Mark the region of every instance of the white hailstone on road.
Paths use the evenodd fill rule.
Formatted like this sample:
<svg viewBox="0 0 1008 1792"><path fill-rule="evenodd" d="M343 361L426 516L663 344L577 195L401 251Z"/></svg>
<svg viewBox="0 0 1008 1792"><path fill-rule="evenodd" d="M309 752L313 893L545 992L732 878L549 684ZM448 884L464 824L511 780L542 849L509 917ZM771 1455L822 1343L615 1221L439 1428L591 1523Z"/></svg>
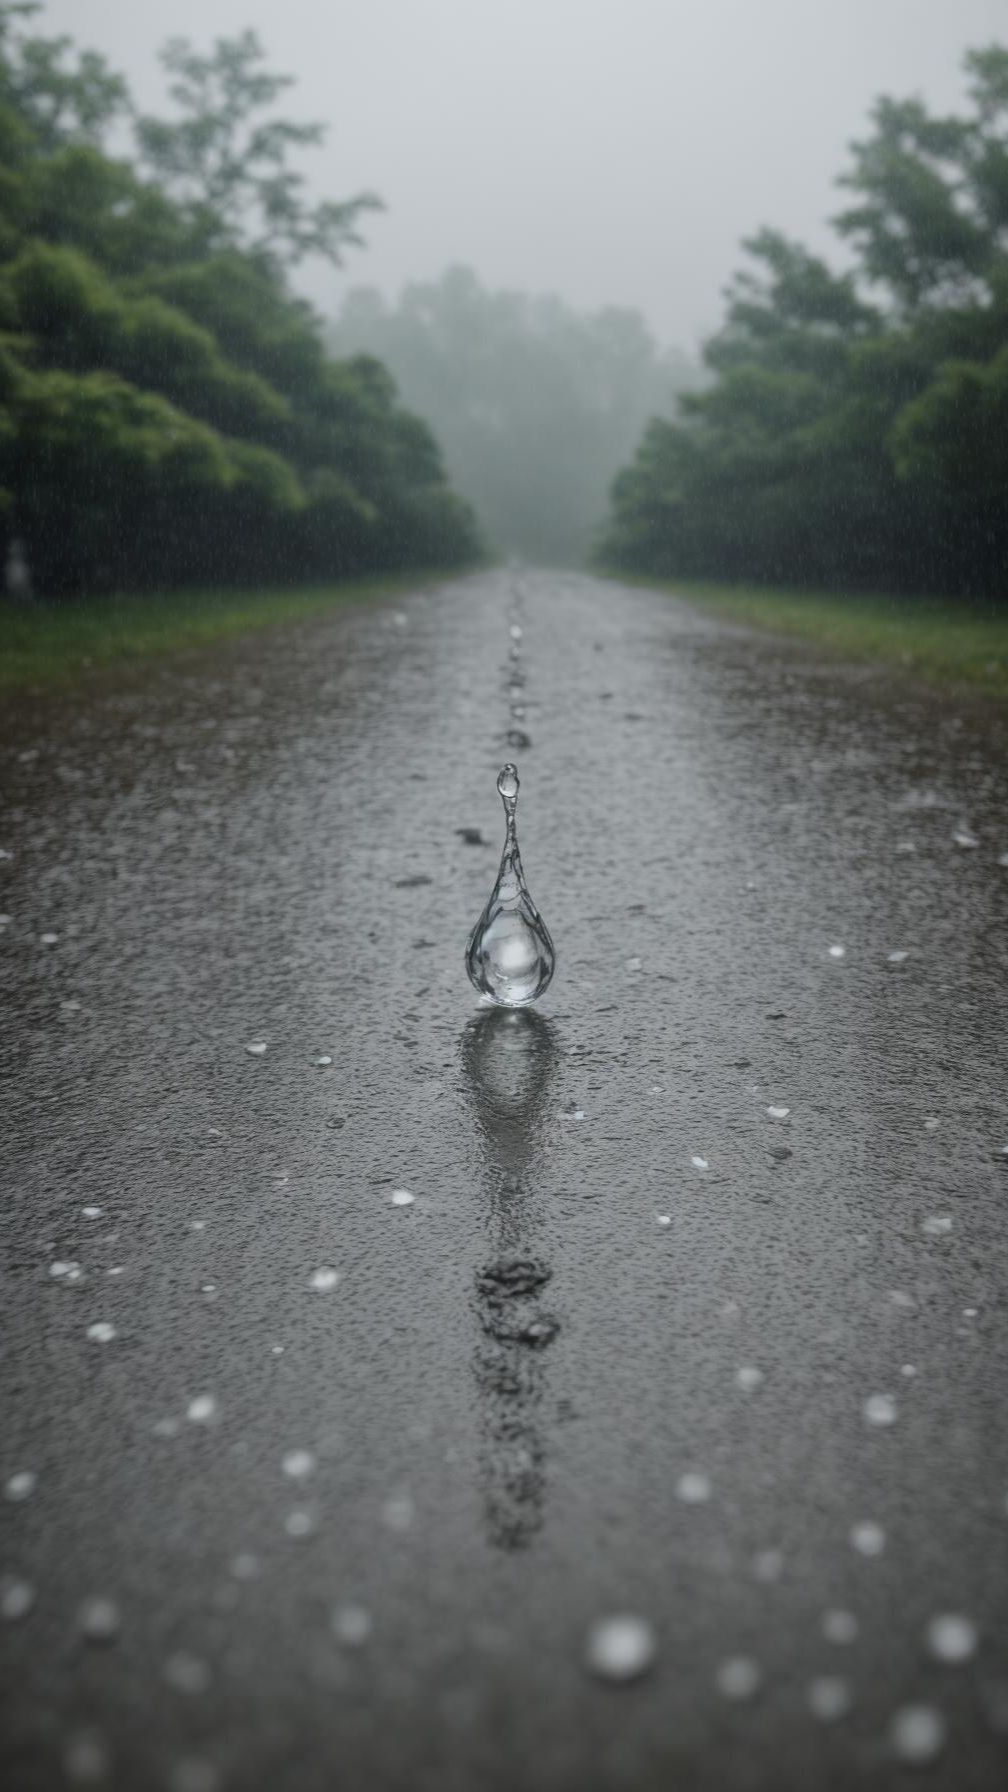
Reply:
<svg viewBox="0 0 1008 1792"><path fill-rule="evenodd" d="M887 962L894 964L900 964L906 961L909 955L908 951L904 949L891 950L887 955Z"/></svg>
<svg viewBox="0 0 1008 1792"><path fill-rule="evenodd" d="M94 1220L103 1216L104 1208L98 1205L87 1205L81 1208L81 1213L84 1218L90 1220Z"/></svg>
<svg viewBox="0 0 1008 1792"><path fill-rule="evenodd" d="M832 1609L825 1612L822 1618L822 1633L825 1640L835 1645L844 1646L852 1644L857 1638L859 1631L858 1621L852 1613L841 1609Z"/></svg>
<svg viewBox="0 0 1008 1792"><path fill-rule="evenodd" d="M49 1273L52 1278L58 1280L75 1280L79 1278L80 1270L80 1264L74 1261L62 1260L55 1260L49 1267Z"/></svg>
<svg viewBox="0 0 1008 1792"><path fill-rule="evenodd" d="M709 1162L705 1157L698 1155L692 1155L691 1160L692 1167L702 1170L706 1170L709 1166Z"/></svg>
<svg viewBox="0 0 1008 1792"><path fill-rule="evenodd" d="M331 1621L333 1633L338 1642L346 1647L354 1648L362 1646L371 1636L373 1625L370 1613L364 1608L355 1604L346 1604L334 1608Z"/></svg>
<svg viewBox="0 0 1008 1792"><path fill-rule="evenodd" d="M626 969L632 972L639 972L642 968L642 959L638 956L631 956L626 962Z"/></svg>
<svg viewBox="0 0 1008 1792"><path fill-rule="evenodd" d="M749 1365L743 1365L738 1370L735 1378L737 1386L744 1392L753 1392L761 1386L764 1380L764 1374L759 1368Z"/></svg>
<svg viewBox="0 0 1008 1792"><path fill-rule="evenodd" d="M998 863L1000 867L1008 868L1008 852L1003 852L998 857Z"/></svg>
<svg viewBox="0 0 1008 1792"><path fill-rule="evenodd" d="M59 934L54 931L47 931L40 935L40 942L45 945L53 945L59 942Z"/></svg>
<svg viewBox="0 0 1008 1792"><path fill-rule="evenodd" d="M924 1121L924 1129L932 1132L938 1130L941 1124L939 1116L927 1116Z"/></svg>
<svg viewBox="0 0 1008 1792"><path fill-rule="evenodd" d="M151 1434L159 1438L170 1439L177 1436L181 1430L181 1421L173 1416L167 1416L154 1422L151 1427Z"/></svg>
<svg viewBox="0 0 1008 1792"><path fill-rule="evenodd" d="M718 1690L727 1699L740 1701L752 1698L758 1689L761 1677L758 1665L753 1659L746 1657L732 1657L719 1664L715 1677Z"/></svg>
<svg viewBox="0 0 1008 1792"><path fill-rule="evenodd" d="M338 1273L333 1267L323 1266L315 1270L310 1277L309 1284L310 1288L315 1291L330 1291L336 1286L339 1279Z"/></svg>
<svg viewBox="0 0 1008 1792"><path fill-rule="evenodd" d="M895 1423L897 1416L896 1401L892 1395L885 1393L877 1393L868 1397L863 1404L863 1415L866 1423L873 1427L888 1427Z"/></svg>
<svg viewBox="0 0 1008 1792"><path fill-rule="evenodd" d="M916 1310L916 1302L912 1296L902 1290L890 1290L888 1297L890 1304L899 1309L908 1312Z"/></svg>
<svg viewBox="0 0 1008 1792"><path fill-rule="evenodd" d="M314 1471L316 1464L316 1458L311 1452L305 1449L294 1449L286 1453L282 1459L282 1469L284 1474L290 1478L297 1480L307 1478Z"/></svg>
<svg viewBox="0 0 1008 1792"><path fill-rule="evenodd" d="M212 1394L206 1393L194 1397L188 1404L186 1416L190 1422L200 1424L208 1424L214 1421L218 1414L218 1404L216 1399Z"/></svg>
<svg viewBox="0 0 1008 1792"><path fill-rule="evenodd" d="M86 1335L90 1341L103 1344L113 1341L117 1335L116 1327L109 1321L95 1321L88 1325Z"/></svg>
<svg viewBox="0 0 1008 1792"><path fill-rule="evenodd" d="M166 1659L163 1669L163 1678L174 1690L188 1696L198 1696L209 1690L212 1678L211 1671L207 1663L187 1651L177 1651Z"/></svg>
<svg viewBox="0 0 1008 1792"><path fill-rule="evenodd" d="M921 1229L925 1235L932 1237L944 1236L951 1233L953 1224L951 1216L945 1215L933 1215L925 1218L921 1223Z"/></svg>
<svg viewBox="0 0 1008 1792"><path fill-rule="evenodd" d="M753 1558L752 1567L754 1578L765 1584L770 1584L780 1579L784 1561L783 1554L778 1548L767 1548L756 1553Z"/></svg>
<svg viewBox="0 0 1008 1792"><path fill-rule="evenodd" d="M978 1644L978 1629L971 1619L959 1614L946 1613L937 1615L929 1621L926 1632L927 1648L935 1658L947 1664L957 1664L969 1660L976 1651Z"/></svg>
<svg viewBox="0 0 1008 1792"><path fill-rule="evenodd" d="M885 1551L886 1537L883 1527L874 1521L866 1520L855 1524L850 1531L850 1542L855 1551L868 1558L878 1557Z"/></svg>
<svg viewBox="0 0 1008 1792"><path fill-rule="evenodd" d="M952 838L955 844L964 850L976 849L980 843L978 837L968 829L963 828L954 832Z"/></svg>
<svg viewBox="0 0 1008 1792"><path fill-rule="evenodd" d="M698 1504L706 1502L710 1498L711 1486L709 1478L705 1473L698 1471L688 1471L681 1474L676 1483L676 1496L683 1502L689 1504Z"/></svg>
<svg viewBox="0 0 1008 1792"><path fill-rule="evenodd" d="M656 1640L653 1628L646 1619L631 1614L617 1614L596 1621L589 1629L585 1649L585 1666L597 1677L613 1683L627 1683L644 1675L653 1664L656 1653Z"/></svg>
<svg viewBox="0 0 1008 1792"><path fill-rule="evenodd" d="M667 1214L656 1214L656 1221L659 1227L665 1228L671 1226L671 1215Z"/></svg>
<svg viewBox="0 0 1008 1792"><path fill-rule="evenodd" d="M784 1120L789 1114L790 1110L787 1106L769 1105L766 1110L768 1116L774 1119Z"/></svg>
<svg viewBox="0 0 1008 1792"><path fill-rule="evenodd" d="M328 1067L332 1065L333 1060L330 1055L323 1054L317 1057L314 1061L316 1067Z"/></svg>
<svg viewBox="0 0 1008 1792"><path fill-rule="evenodd" d="M245 1049L248 1054L257 1057L264 1056L268 1048L266 1041L252 1041L245 1044Z"/></svg>
<svg viewBox="0 0 1008 1792"><path fill-rule="evenodd" d="M96 1783L108 1778L111 1766L110 1752L102 1736L96 1731L83 1731L69 1738L64 1748L62 1759L64 1772L69 1780L84 1784Z"/></svg>
<svg viewBox="0 0 1008 1792"><path fill-rule="evenodd" d="M835 943L828 948L829 956L835 959L842 959L846 954L846 947Z"/></svg>
<svg viewBox="0 0 1008 1792"><path fill-rule="evenodd" d="M35 1471L29 1470L22 1470L14 1473L7 1478L4 1487L5 1496L9 1501L18 1502L28 1499L36 1489L38 1477Z"/></svg>
<svg viewBox="0 0 1008 1792"><path fill-rule="evenodd" d="M400 1532L408 1531L413 1524L415 1513L414 1502L409 1493L404 1492L389 1497L382 1505L381 1514L383 1521L390 1529Z"/></svg>
<svg viewBox="0 0 1008 1792"><path fill-rule="evenodd" d="M169 1792L217 1792L221 1782L218 1770L210 1761L196 1757L187 1757L176 1762L171 1769L168 1782Z"/></svg>
<svg viewBox="0 0 1008 1792"><path fill-rule="evenodd" d="M304 1509L295 1509L288 1514L284 1521L284 1529L288 1536L295 1539L304 1539L313 1534L315 1529L315 1521L311 1513Z"/></svg>
<svg viewBox="0 0 1008 1792"><path fill-rule="evenodd" d="M19 1621L30 1612L35 1602L35 1590L29 1583L15 1576L5 1576L0 1581L0 1618L9 1622Z"/></svg>
<svg viewBox="0 0 1008 1792"><path fill-rule="evenodd" d="M415 1200L415 1196L408 1190L403 1188L393 1190L391 1197L392 1204L397 1207L407 1207L413 1204Z"/></svg>
<svg viewBox="0 0 1008 1792"><path fill-rule="evenodd" d="M947 1733L944 1717L936 1708L925 1705L904 1706L895 1712L890 1722L888 1734L893 1753L904 1763L915 1765L926 1765L935 1759L943 1749Z"/></svg>
<svg viewBox="0 0 1008 1792"><path fill-rule="evenodd" d="M119 1610L114 1601L104 1596L94 1596L83 1602L78 1613L78 1628L87 1640L95 1642L111 1642L118 1634L121 1622Z"/></svg>
<svg viewBox="0 0 1008 1792"><path fill-rule="evenodd" d="M852 1700L848 1685L841 1677L827 1675L812 1679L807 1690L807 1702L812 1715L820 1721L828 1723L837 1721L847 1715L851 1708Z"/></svg>

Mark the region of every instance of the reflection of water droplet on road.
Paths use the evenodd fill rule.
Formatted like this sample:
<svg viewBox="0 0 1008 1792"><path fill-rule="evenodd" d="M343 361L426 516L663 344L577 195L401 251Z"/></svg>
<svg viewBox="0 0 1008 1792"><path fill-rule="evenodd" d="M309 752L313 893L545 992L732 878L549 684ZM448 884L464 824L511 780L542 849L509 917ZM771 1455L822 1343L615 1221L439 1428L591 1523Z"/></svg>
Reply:
<svg viewBox="0 0 1008 1792"><path fill-rule="evenodd" d="M616 1684L629 1682L643 1675L652 1665L656 1652L656 1641L652 1627L647 1620L631 1615L616 1615L594 1622L588 1633L585 1654L586 1667L598 1677Z"/></svg>
<svg viewBox="0 0 1008 1792"><path fill-rule="evenodd" d="M554 976L555 954L552 941L525 884L517 840L515 815L519 781L515 767L509 763L502 769L497 782L506 813L506 838L495 887L471 934L466 951L466 968L471 981L480 993L505 1006L520 1006L539 997Z"/></svg>

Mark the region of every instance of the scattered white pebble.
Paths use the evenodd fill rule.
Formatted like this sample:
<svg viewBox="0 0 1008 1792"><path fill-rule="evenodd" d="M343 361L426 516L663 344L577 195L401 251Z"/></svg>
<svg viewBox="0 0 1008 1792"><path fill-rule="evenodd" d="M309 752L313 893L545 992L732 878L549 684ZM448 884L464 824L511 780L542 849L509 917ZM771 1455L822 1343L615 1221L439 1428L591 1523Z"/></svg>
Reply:
<svg viewBox="0 0 1008 1792"><path fill-rule="evenodd" d="M307 1510L301 1509L295 1509L288 1514L284 1521L284 1528L288 1536L298 1539L302 1539L312 1535L315 1529L315 1520Z"/></svg>
<svg viewBox="0 0 1008 1792"><path fill-rule="evenodd" d="M408 1492L389 1497L382 1505L382 1520L390 1529L400 1532L405 1532L412 1526L415 1514L414 1502Z"/></svg>
<svg viewBox="0 0 1008 1792"><path fill-rule="evenodd" d="M698 1504L706 1502L710 1498L711 1486L709 1478L705 1473L697 1471L687 1471L678 1478L676 1485L676 1495L683 1502L689 1504Z"/></svg>
<svg viewBox="0 0 1008 1792"><path fill-rule="evenodd" d="M208 1424L214 1421L218 1415L218 1402L212 1394L206 1393L194 1397L189 1403L187 1409L187 1417L190 1422L200 1424Z"/></svg>
<svg viewBox="0 0 1008 1792"><path fill-rule="evenodd" d="M107 1778L111 1768L111 1758L107 1745L99 1733L92 1731L82 1731L68 1739L63 1751L62 1762L67 1779L84 1784L96 1783Z"/></svg>
<svg viewBox="0 0 1008 1792"><path fill-rule="evenodd" d="M937 1237L951 1233L953 1224L951 1216L945 1215L933 1215L925 1218L921 1223L921 1229L928 1236Z"/></svg>
<svg viewBox="0 0 1008 1792"><path fill-rule="evenodd" d="M618 1614L596 1621L589 1629L585 1651L585 1662L589 1671L598 1677L613 1683L625 1683L641 1677L652 1666L656 1652L656 1640L652 1626L647 1620L634 1615Z"/></svg>
<svg viewBox="0 0 1008 1792"><path fill-rule="evenodd" d="M32 1495L36 1488L38 1480L37 1474L31 1470L22 1470L14 1473L6 1480L4 1490L5 1496L9 1501L18 1502L26 1500Z"/></svg>
<svg viewBox="0 0 1008 1792"><path fill-rule="evenodd" d="M309 1285L314 1291L330 1291L335 1287L339 1279L338 1272L333 1268L324 1266L315 1270L311 1275Z"/></svg>
<svg viewBox="0 0 1008 1792"><path fill-rule="evenodd" d="M393 1205L397 1207L406 1207L412 1205L415 1200L414 1196L408 1189L397 1189L392 1192L391 1200Z"/></svg>
<svg viewBox="0 0 1008 1792"><path fill-rule="evenodd" d="M304 1479L311 1475L316 1466L316 1458L311 1452L305 1449L294 1449L286 1453L282 1459L282 1469L284 1474L290 1478L297 1480Z"/></svg>
<svg viewBox="0 0 1008 1792"><path fill-rule="evenodd" d="M117 1335L116 1327L110 1322L106 1321L96 1321L88 1325L86 1332L87 1338L91 1341L103 1344L113 1341Z"/></svg>
<svg viewBox="0 0 1008 1792"><path fill-rule="evenodd" d="M790 1110L787 1106L769 1105L766 1110L768 1116L774 1119L784 1120L789 1114Z"/></svg>
<svg viewBox="0 0 1008 1792"><path fill-rule="evenodd" d="M828 950L831 957L835 959L842 959L846 954L846 948L841 945L835 944L830 946Z"/></svg>
<svg viewBox="0 0 1008 1792"><path fill-rule="evenodd" d="M848 1714L852 1703L850 1691L846 1681L836 1676L820 1676L811 1681L807 1690L807 1702L812 1715L820 1721L829 1723L838 1721Z"/></svg>
<svg viewBox="0 0 1008 1792"><path fill-rule="evenodd" d="M897 949L887 953L887 962L894 964L900 964L906 961L909 955L908 951L904 949Z"/></svg>
<svg viewBox="0 0 1008 1792"><path fill-rule="evenodd" d="M83 1217L88 1220L95 1220L103 1216L104 1211L103 1207L96 1205L88 1205L81 1208L81 1212Z"/></svg>
<svg viewBox="0 0 1008 1792"><path fill-rule="evenodd" d="M936 1659L948 1664L961 1663L970 1659L976 1651L978 1643L977 1627L969 1617L951 1613L937 1615L929 1621L926 1632L927 1645L930 1652Z"/></svg>
<svg viewBox="0 0 1008 1792"><path fill-rule="evenodd" d="M753 1392L761 1386L764 1380L764 1373L758 1368L751 1365L743 1365L737 1370L735 1379L738 1386L743 1392Z"/></svg>
<svg viewBox="0 0 1008 1792"><path fill-rule="evenodd" d="M754 1578L765 1584L776 1582L781 1577L784 1561L783 1554L778 1548L767 1548L756 1553L753 1558L752 1567Z"/></svg>
<svg viewBox="0 0 1008 1792"><path fill-rule="evenodd" d="M163 1678L175 1691L190 1696L198 1696L209 1690L212 1678L211 1671L207 1663L186 1651L179 1651L172 1654L164 1663Z"/></svg>
<svg viewBox="0 0 1008 1792"><path fill-rule="evenodd" d="M747 1700L755 1695L760 1683L760 1670L755 1660L747 1657L732 1657L719 1664L715 1677L718 1690L727 1699L738 1701Z"/></svg>
<svg viewBox="0 0 1008 1792"><path fill-rule="evenodd" d="M832 1609L825 1612L822 1619L822 1633L825 1640L833 1644L842 1646L851 1645L856 1639L860 1629L855 1615L843 1609Z"/></svg>
<svg viewBox="0 0 1008 1792"><path fill-rule="evenodd" d="M889 1726L889 1741L894 1754L906 1764L927 1765L940 1754L946 1739L946 1724L943 1716L936 1708L924 1705L902 1707L894 1713Z"/></svg>
<svg viewBox="0 0 1008 1792"><path fill-rule="evenodd" d="M316 1067L327 1067L331 1066L333 1061L331 1055L319 1055L314 1061Z"/></svg>
<svg viewBox="0 0 1008 1792"><path fill-rule="evenodd" d="M878 1393L870 1396L864 1401L863 1412L866 1423L874 1427L888 1427L895 1423L897 1416L896 1402L892 1394Z"/></svg>
<svg viewBox="0 0 1008 1792"><path fill-rule="evenodd" d="M698 1155L692 1155L691 1160L692 1166L698 1169L705 1170L709 1167L709 1163L706 1158Z"/></svg>
<svg viewBox="0 0 1008 1792"><path fill-rule="evenodd" d="M953 833L952 839L957 846L966 850L978 848L980 843L978 837L968 829L960 829Z"/></svg>
<svg viewBox="0 0 1008 1792"><path fill-rule="evenodd" d="M884 1552L886 1541L884 1529L874 1521L861 1521L850 1530L850 1543L857 1552L866 1557L878 1557Z"/></svg>
<svg viewBox="0 0 1008 1792"><path fill-rule="evenodd" d="M371 1615L365 1608L354 1604L345 1604L334 1609L331 1622L334 1636L343 1646L353 1648L362 1646L371 1636L373 1627Z"/></svg>
<svg viewBox="0 0 1008 1792"><path fill-rule="evenodd" d="M246 1044L245 1049L248 1054L253 1056L260 1057L264 1055L268 1049L266 1041L254 1041Z"/></svg>
<svg viewBox="0 0 1008 1792"><path fill-rule="evenodd" d="M218 1792L221 1783L218 1771L212 1763L204 1759L195 1757L186 1757L173 1764L169 1777L169 1792Z"/></svg>
<svg viewBox="0 0 1008 1792"><path fill-rule="evenodd" d="M105 1597L97 1596L87 1599L78 1610L78 1628L87 1640L99 1642L111 1641L118 1633L121 1621L119 1610L114 1601Z"/></svg>
<svg viewBox="0 0 1008 1792"><path fill-rule="evenodd" d="M0 1618L9 1622L19 1621L30 1612L35 1602L35 1590L29 1583L14 1576L5 1576L0 1582Z"/></svg>

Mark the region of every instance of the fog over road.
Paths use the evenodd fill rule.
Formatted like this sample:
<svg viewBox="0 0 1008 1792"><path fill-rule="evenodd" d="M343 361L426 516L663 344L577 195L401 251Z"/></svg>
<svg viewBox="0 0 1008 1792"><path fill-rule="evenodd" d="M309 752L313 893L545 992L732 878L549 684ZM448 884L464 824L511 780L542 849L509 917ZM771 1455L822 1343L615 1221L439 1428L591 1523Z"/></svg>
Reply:
<svg viewBox="0 0 1008 1792"><path fill-rule="evenodd" d="M926 1783L945 1792L1002 1787L1008 1746L1008 1310L1005 1016L1008 820L1004 722L711 620L669 597L583 577L499 570L130 676L97 692L15 709L4 746L0 974L5 1006L4 1411L0 1445L4 1783L47 1792L109 1759L109 1785L176 1792L424 1792L897 1787L907 1782L893 1714L928 1706L948 1728ZM555 980L535 1013L481 1009L464 975L463 946L494 880L504 827L495 774L508 757L522 773L518 825L527 880L558 950ZM584 1661L589 1626L622 1611L653 1625L655 1660L634 1685L602 1685ZM970 1618L979 1642L960 1664L936 1660L927 1627L941 1613Z"/></svg>

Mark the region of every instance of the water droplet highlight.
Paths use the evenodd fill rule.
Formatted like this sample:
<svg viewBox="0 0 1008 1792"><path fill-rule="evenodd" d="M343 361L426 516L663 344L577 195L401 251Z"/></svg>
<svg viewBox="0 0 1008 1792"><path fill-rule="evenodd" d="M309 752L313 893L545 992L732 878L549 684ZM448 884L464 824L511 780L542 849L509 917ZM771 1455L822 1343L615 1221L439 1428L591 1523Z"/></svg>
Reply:
<svg viewBox="0 0 1008 1792"><path fill-rule="evenodd" d="M525 884L517 838L515 816L520 781L514 764L504 765L496 781L506 814L506 838L495 886L469 938L466 953L466 970L476 990L501 1006L518 1007L537 999L548 987L555 969L555 952L549 932L539 914Z"/></svg>

